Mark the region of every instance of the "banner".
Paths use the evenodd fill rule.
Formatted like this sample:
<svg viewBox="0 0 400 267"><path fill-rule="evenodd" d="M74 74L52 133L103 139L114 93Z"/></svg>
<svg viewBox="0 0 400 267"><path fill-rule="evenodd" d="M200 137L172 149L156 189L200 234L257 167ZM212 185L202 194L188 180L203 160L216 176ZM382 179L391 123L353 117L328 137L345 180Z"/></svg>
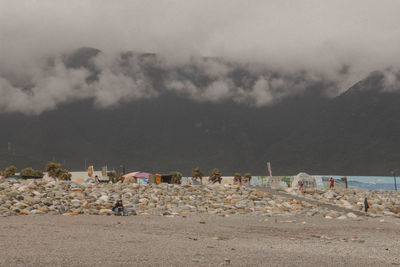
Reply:
<svg viewBox="0 0 400 267"><path fill-rule="evenodd" d="M88 167L88 175L89 177L93 177L94 172L94 168L92 164L91 166Z"/></svg>
<svg viewBox="0 0 400 267"><path fill-rule="evenodd" d="M103 166L102 169L102 175L103 177L107 176L107 166Z"/></svg>
<svg viewBox="0 0 400 267"><path fill-rule="evenodd" d="M269 162L267 162L268 170L270 177L272 177L271 163Z"/></svg>

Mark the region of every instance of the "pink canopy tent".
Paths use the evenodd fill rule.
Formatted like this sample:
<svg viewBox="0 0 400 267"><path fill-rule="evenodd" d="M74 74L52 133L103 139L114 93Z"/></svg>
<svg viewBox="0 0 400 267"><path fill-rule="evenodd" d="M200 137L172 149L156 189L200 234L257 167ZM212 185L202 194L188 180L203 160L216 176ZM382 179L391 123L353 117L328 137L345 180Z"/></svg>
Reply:
<svg viewBox="0 0 400 267"><path fill-rule="evenodd" d="M152 175L151 173L143 172L132 172L127 174L126 174L121 177L125 178L128 177L143 178L150 179L148 178Z"/></svg>

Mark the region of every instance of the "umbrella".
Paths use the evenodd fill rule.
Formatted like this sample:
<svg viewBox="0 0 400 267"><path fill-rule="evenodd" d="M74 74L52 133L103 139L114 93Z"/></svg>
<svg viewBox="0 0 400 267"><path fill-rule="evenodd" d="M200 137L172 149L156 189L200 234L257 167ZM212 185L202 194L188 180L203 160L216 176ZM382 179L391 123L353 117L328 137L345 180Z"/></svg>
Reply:
<svg viewBox="0 0 400 267"><path fill-rule="evenodd" d="M127 174L126 174L122 176L123 178L130 177L136 177L136 174L141 172L132 172Z"/></svg>
<svg viewBox="0 0 400 267"><path fill-rule="evenodd" d="M131 172L133 173L129 173L121 177L125 178L128 177L144 178L149 179L149 178L152 174L151 173L143 172Z"/></svg>

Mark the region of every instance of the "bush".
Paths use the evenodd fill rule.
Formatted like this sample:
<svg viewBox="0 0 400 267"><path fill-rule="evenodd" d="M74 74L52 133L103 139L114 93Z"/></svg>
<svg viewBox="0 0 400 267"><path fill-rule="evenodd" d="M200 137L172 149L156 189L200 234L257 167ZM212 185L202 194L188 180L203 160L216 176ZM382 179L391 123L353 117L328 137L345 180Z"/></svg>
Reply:
<svg viewBox="0 0 400 267"><path fill-rule="evenodd" d="M21 177L26 178L32 177L33 178L42 178L44 176L43 172L39 170L35 170L31 168L26 168L22 170L21 169L20 175Z"/></svg>
<svg viewBox="0 0 400 267"><path fill-rule="evenodd" d="M107 173L107 177L108 176L110 181L113 183L117 183L118 181L122 181L123 179L123 175L122 173L118 174L114 171L108 171Z"/></svg>
<svg viewBox="0 0 400 267"><path fill-rule="evenodd" d="M221 183L222 179L222 174L219 169L215 168L214 168L211 173L210 176L209 180L213 182L214 183L218 182Z"/></svg>
<svg viewBox="0 0 400 267"><path fill-rule="evenodd" d="M17 168L15 166L11 165L12 166L7 167L2 174L2 176L7 177L5 178L12 176L14 176L17 171Z"/></svg>
<svg viewBox="0 0 400 267"><path fill-rule="evenodd" d="M172 171L174 172L170 172L171 177L172 175L171 183L174 184L181 184L181 180L183 175L181 175L183 174L177 171Z"/></svg>
<svg viewBox="0 0 400 267"><path fill-rule="evenodd" d="M200 169L201 168L196 167L198 168L194 168L192 171L192 178L198 179L202 179L203 175L203 174Z"/></svg>
<svg viewBox="0 0 400 267"><path fill-rule="evenodd" d="M48 172L48 176L54 178L54 179L67 180L71 180L72 175L68 170L64 169L62 169L62 165L59 163L58 163L51 162L46 165L46 171Z"/></svg>

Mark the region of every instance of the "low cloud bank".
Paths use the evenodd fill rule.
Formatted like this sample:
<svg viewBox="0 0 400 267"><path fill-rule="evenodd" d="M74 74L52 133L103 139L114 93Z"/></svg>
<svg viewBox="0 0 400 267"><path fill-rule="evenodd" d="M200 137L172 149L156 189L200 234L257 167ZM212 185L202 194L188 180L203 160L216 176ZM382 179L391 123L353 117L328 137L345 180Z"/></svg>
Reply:
<svg viewBox="0 0 400 267"><path fill-rule="evenodd" d="M338 87L334 83L323 76L310 75L304 72L294 73L287 73L271 71L257 64L245 64L230 62L215 58L194 58L183 64L170 63L166 59L153 54L123 53L111 56L100 52L85 59L85 52L77 52L81 57L70 55L59 56L45 59L38 65L26 66L16 75L7 77L7 75L0 76L0 112L19 112L36 115L48 110L55 109L59 104L71 102L78 100L92 100L95 107L104 108L112 107L119 104L152 97L157 97L167 92L176 94L196 101L217 103L226 100L258 107L272 104L289 95L301 93L308 87L316 85L323 86L326 91L337 91Z"/></svg>
<svg viewBox="0 0 400 267"><path fill-rule="evenodd" d="M322 86L327 95L335 96L374 71L380 71L385 74L384 85L386 91L399 90L400 57L397 50L400 44L399 18L400 2L391 0L356 0L352 1L336 0L322 2L317 0L293 1L233 1L229 0L147 1L123 0L116 2L93 0L27 1L1 0L0 5L0 112L22 112L26 114L36 114L56 108L59 104L84 99L92 99L97 107L109 107L122 102L159 96L166 90L200 101L216 102L228 99L236 102L257 106L270 105L289 95L300 93L310 86ZM90 65L70 66L64 57L78 47L95 47L103 52L91 58ZM155 53L142 57L137 54L129 56L125 51L136 51L142 53Z"/></svg>

